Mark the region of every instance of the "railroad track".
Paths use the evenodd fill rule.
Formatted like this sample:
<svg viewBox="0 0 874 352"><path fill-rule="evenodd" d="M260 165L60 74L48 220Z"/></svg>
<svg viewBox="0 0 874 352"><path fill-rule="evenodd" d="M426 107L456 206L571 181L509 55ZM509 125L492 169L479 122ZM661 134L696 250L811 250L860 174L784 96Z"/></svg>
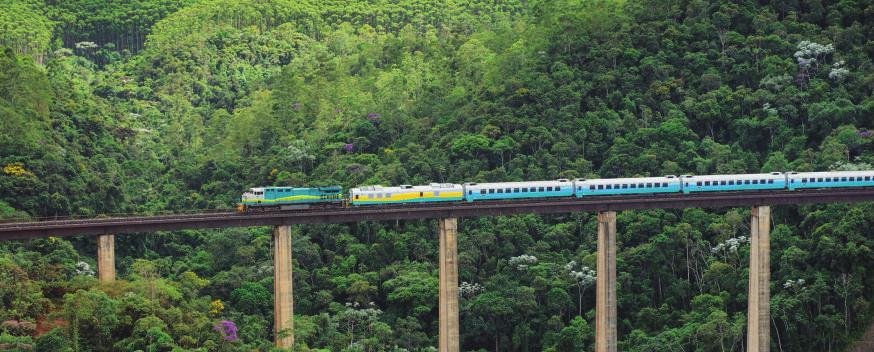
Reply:
<svg viewBox="0 0 874 352"><path fill-rule="evenodd" d="M790 205L794 204L874 201L874 188L856 188L852 189L826 189L801 191L717 192L690 194L660 194L604 196L582 198L568 197L469 202L433 203L303 209L299 210L241 213L220 209L198 213L149 216L126 216L118 217L20 222L0 224L0 240L21 239L52 236L95 235L110 233L135 233L189 229L324 223L336 223L453 217L470 217L537 213L541 214L589 211L625 210L663 208L710 208L767 205Z"/></svg>

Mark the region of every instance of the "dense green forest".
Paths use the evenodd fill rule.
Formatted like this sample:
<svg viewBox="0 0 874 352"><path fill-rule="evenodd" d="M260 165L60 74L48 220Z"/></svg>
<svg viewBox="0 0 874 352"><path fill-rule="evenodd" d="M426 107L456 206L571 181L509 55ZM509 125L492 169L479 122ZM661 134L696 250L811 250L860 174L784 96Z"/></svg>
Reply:
<svg viewBox="0 0 874 352"><path fill-rule="evenodd" d="M34 218L230 208L247 187L266 185L354 185L760 172L874 168L874 0L705 1L515 0L327 0L3 0L0 11L0 218ZM56 238L0 243L0 349L25 351L268 351L273 339L271 231L268 227L117 235L119 281L112 284L97 283L94 238ZM437 346L437 242L433 220L298 227L294 228L295 351L432 351ZM621 351L744 351L749 209L628 211L619 214L618 295ZM595 215L579 214L461 219L459 239L462 349L481 351L585 351L593 348ZM775 207L772 235L772 351L844 351L874 316L874 204Z"/></svg>

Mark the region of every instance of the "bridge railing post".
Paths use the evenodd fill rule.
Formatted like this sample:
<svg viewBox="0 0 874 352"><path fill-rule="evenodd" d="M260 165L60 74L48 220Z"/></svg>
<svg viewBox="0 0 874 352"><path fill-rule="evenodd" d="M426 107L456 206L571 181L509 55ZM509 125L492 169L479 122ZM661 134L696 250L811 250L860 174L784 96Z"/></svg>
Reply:
<svg viewBox="0 0 874 352"><path fill-rule="evenodd" d="M460 348L459 331L458 265L457 254L457 218L440 218L438 222L438 232L440 248L439 252L439 352L458 352Z"/></svg>
<svg viewBox="0 0 874 352"><path fill-rule="evenodd" d="M274 246L273 258L274 260L274 339L276 347L285 348L293 347L294 343L293 318L293 307L294 301L293 297L292 266L292 242L291 227L286 225L275 226L273 234ZM290 329L290 334L280 336L283 334L289 332Z"/></svg>
<svg viewBox="0 0 874 352"><path fill-rule="evenodd" d="M598 213L597 265L596 290L596 319L595 352L617 352L617 311L616 288L616 253L617 249L616 238L616 212L612 211Z"/></svg>
<svg viewBox="0 0 874 352"><path fill-rule="evenodd" d="M114 234L104 234L97 237L97 261L98 281L104 283L113 282L116 277L114 242Z"/></svg>
<svg viewBox="0 0 874 352"><path fill-rule="evenodd" d="M769 288L770 280L770 215L771 211L769 206L757 206L752 209L751 220L750 251L748 308L747 352L768 352L770 348L770 292Z"/></svg>

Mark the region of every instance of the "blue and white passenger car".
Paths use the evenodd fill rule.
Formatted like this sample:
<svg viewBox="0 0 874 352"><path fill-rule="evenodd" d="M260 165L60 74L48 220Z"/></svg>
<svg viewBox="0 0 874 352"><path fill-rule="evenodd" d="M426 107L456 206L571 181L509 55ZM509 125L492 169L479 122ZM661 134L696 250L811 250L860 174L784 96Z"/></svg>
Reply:
<svg viewBox="0 0 874 352"><path fill-rule="evenodd" d="M704 192L727 191L761 190L786 189L786 175L779 172L771 172L773 173L751 174L705 175L701 176L685 175L681 176L682 186L683 193Z"/></svg>
<svg viewBox="0 0 874 352"><path fill-rule="evenodd" d="M835 171L831 172L788 172L788 190L819 188L863 187L869 187L874 186L874 171Z"/></svg>
<svg viewBox="0 0 874 352"><path fill-rule="evenodd" d="M464 184L464 190L465 200L469 202L483 200L511 199L528 198L559 197L569 197L574 195L574 187L573 182L567 179L558 179L560 180L548 181L506 182L498 183L468 183Z"/></svg>
<svg viewBox="0 0 874 352"><path fill-rule="evenodd" d="M604 195L637 194L650 193L679 193L681 189L680 180L675 176L670 175L662 177L628 178L606 179L575 179L576 189L576 197L582 197Z"/></svg>

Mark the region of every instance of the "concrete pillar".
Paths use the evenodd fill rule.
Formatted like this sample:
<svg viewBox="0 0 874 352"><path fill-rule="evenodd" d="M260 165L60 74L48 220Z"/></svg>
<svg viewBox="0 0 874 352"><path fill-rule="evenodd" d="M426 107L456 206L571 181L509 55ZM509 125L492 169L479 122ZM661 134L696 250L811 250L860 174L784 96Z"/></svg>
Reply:
<svg viewBox="0 0 874 352"><path fill-rule="evenodd" d="M457 218L438 219L440 251L439 256L439 352L458 352L460 348L459 331L458 275L457 240Z"/></svg>
<svg viewBox="0 0 874 352"><path fill-rule="evenodd" d="M751 219L749 283L748 308L748 321L747 352L768 352L770 348L770 306L769 302L770 296L769 288L770 274L770 246L769 242L770 232L770 206L759 206L753 208Z"/></svg>
<svg viewBox="0 0 874 352"><path fill-rule="evenodd" d="M275 347L283 348L293 348L294 343L293 324L293 302L292 265L292 239L290 226L275 226L273 235L274 245L274 330ZM279 333L284 330L290 330L290 335L280 338Z"/></svg>
<svg viewBox="0 0 874 352"><path fill-rule="evenodd" d="M616 289L616 212L610 211L598 213L597 271L596 286L596 313L595 352L617 352L617 312Z"/></svg>
<svg viewBox="0 0 874 352"><path fill-rule="evenodd" d="M114 234L105 234L103 235L99 235L97 239L97 262L98 278L101 283L106 283L115 281L116 276L114 248Z"/></svg>

